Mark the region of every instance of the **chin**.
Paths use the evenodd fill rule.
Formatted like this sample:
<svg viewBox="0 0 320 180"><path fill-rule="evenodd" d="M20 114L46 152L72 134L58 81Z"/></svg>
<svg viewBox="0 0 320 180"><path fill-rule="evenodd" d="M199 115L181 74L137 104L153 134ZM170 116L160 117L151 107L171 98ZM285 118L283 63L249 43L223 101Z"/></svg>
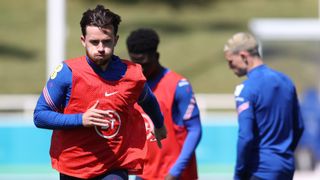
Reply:
<svg viewBox="0 0 320 180"><path fill-rule="evenodd" d="M235 71L235 75L238 77L242 77L246 75L247 74L236 72Z"/></svg>
<svg viewBox="0 0 320 180"><path fill-rule="evenodd" d="M111 57L101 56L95 56L94 59L96 61L108 61L110 58Z"/></svg>

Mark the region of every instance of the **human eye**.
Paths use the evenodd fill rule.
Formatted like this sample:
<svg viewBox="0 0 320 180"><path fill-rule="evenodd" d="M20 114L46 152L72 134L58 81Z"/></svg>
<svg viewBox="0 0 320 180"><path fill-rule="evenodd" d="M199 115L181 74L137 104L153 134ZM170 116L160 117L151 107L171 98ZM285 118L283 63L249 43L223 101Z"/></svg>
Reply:
<svg viewBox="0 0 320 180"><path fill-rule="evenodd" d="M112 41L110 40L112 39L107 39L109 40L103 40L102 43L105 47L106 46L110 45Z"/></svg>
<svg viewBox="0 0 320 180"><path fill-rule="evenodd" d="M97 46L99 43L99 41L97 40L90 40L90 43L95 46Z"/></svg>

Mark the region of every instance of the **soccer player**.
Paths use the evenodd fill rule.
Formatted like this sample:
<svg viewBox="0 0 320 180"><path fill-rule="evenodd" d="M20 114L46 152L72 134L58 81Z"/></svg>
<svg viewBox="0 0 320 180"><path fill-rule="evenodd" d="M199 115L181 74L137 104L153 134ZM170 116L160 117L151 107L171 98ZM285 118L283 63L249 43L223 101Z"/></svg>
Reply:
<svg viewBox="0 0 320 180"><path fill-rule="evenodd" d="M145 154L145 147L146 143L144 120L140 114L134 107L137 102L151 118L156 127L154 131L157 143L161 146L160 140L166 137L166 131L163 121L163 117L155 97L148 87L140 65L121 59L113 54L115 46L118 40L118 26L121 20L120 16L105 8L101 5L97 5L95 9L84 12L80 23L82 32L81 42L85 49L86 56L66 60L55 69L43 90L34 112L34 123L38 128L53 129L50 152L53 168L60 172L60 180L86 179L105 180L109 179L116 180L128 179L128 174L138 174L142 172Z"/></svg>
<svg viewBox="0 0 320 180"><path fill-rule="evenodd" d="M202 131L198 107L190 84L187 79L180 75L163 66L159 62L159 53L157 49L159 42L159 35L152 29L142 28L131 32L127 39L127 47L131 61L142 65L144 75L147 79L147 83L155 95L159 102L161 110L164 114L165 124L168 131L168 137L163 141L164 147L160 149L156 147L155 139L152 134L153 123L149 119L145 114L147 133L148 151L143 173L137 179L157 180L164 179L171 180L175 179L188 180L193 180L198 178L197 173L197 167L195 155L196 148L201 138Z"/></svg>
<svg viewBox="0 0 320 180"><path fill-rule="evenodd" d="M252 34L239 32L232 36L227 42L224 47L224 53L230 69L239 77L247 75L247 79L235 88L235 98L238 117L239 128L237 146L237 156L234 179L245 180L263 179L282 180L292 180L295 171L294 152L303 131L303 125L295 86L291 80L285 75L268 67L263 62L259 48L259 43Z"/></svg>

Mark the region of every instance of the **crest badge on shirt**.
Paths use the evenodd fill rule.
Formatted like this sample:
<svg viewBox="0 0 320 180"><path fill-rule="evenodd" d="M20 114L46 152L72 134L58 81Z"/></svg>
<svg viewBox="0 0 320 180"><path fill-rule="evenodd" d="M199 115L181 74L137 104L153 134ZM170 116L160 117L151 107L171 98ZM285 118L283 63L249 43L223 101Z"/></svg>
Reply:
<svg viewBox="0 0 320 180"><path fill-rule="evenodd" d="M51 79L55 79L59 71L60 72L61 71L63 67L63 63L60 63L54 70L53 72L50 76Z"/></svg>
<svg viewBox="0 0 320 180"><path fill-rule="evenodd" d="M235 96L239 96L244 87L244 84L239 84L241 85L237 85L235 89L234 94Z"/></svg>
<svg viewBox="0 0 320 180"><path fill-rule="evenodd" d="M105 119L107 120L107 122L106 126L102 126L102 127L95 126L95 129L98 134L99 135L104 138L106 139L110 139L116 136L118 133L120 129L121 125L121 119L119 115L116 111L112 110L107 110L107 114L108 114Z"/></svg>

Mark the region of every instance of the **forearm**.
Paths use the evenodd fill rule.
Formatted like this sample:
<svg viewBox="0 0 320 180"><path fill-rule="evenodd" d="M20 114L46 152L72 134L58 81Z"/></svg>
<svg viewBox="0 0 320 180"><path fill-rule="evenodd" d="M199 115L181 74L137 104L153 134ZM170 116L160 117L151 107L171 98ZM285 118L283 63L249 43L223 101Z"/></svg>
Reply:
<svg viewBox="0 0 320 180"><path fill-rule="evenodd" d="M156 98L149 88L147 87L149 86L145 86L144 91L139 99L138 103L142 108L146 114L150 117L155 127L155 128L159 128L163 127L164 123L164 119L160 109L160 107Z"/></svg>
<svg viewBox="0 0 320 180"><path fill-rule="evenodd" d="M239 179L243 179L247 177L248 175L248 164L252 157L252 152L254 139L254 135L253 122L254 120L251 115L250 110L242 113L239 117L239 130L237 144L237 155L235 171L235 177L238 177Z"/></svg>
<svg viewBox="0 0 320 180"><path fill-rule="evenodd" d="M240 136L238 137L237 148L237 156L235 170L235 179L242 179L246 177L247 175L248 162L252 151L252 141L250 137L246 137Z"/></svg>
<svg viewBox="0 0 320 180"><path fill-rule="evenodd" d="M202 130L200 121L199 117L196 117L196 118L189 120L185 122L188 132L187 136L183 145L183 147L179 156L172 168L170 169L170 173L172 176L179 177L189 163L191 158L194 154L197 147L201 139L202 134Z"/></svg>
<svg viewBox="0 0 320 180"><path fill-rule="evenodd" d="M82 114L64 114L48 110L35 110L34 115L34 121L35 125L39 128L52 129L63 129L68 128L81 127L82 125Z"/></svg>

